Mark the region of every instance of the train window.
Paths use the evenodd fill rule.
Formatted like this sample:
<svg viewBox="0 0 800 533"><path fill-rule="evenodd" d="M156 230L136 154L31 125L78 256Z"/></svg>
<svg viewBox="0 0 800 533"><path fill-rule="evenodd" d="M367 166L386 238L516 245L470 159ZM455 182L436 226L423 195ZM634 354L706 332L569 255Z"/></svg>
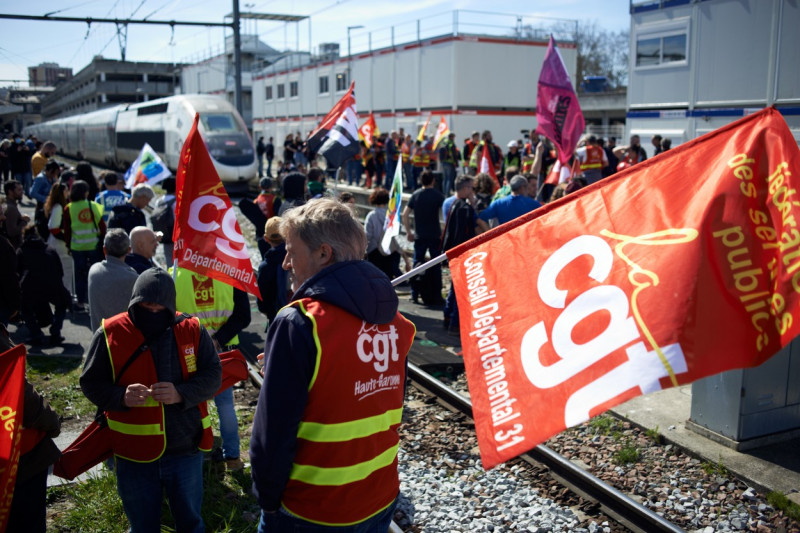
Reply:
<svg viewBox="0 0 800 533"><path fill-rule="evenodd" d="M229 114L201 114L201 120L205 131L218 133L223 132L239 132L240 130L238 124L233 115L228 113Z"/></svg>
<svg viewBox="0 0 800 533"><path fill-rule="evenodd" d="M137 108L137 116L141 116L145 115L166 113L168 108L168 103L163 103L144 107Z"/></svg>

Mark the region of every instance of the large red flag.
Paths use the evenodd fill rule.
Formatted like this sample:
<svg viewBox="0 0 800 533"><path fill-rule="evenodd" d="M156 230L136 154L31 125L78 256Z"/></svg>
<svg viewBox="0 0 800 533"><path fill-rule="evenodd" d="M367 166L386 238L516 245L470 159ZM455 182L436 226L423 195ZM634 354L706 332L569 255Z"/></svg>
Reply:
<svg viewBox="0 0 800 533"><path fill-rule="evenodd" d="M551 35L537 87L537 101L536 105L537 125L536 132L543 134L555 144L558 152L558 158L563 165L568 163L585 128L585 123L577 96L570 81L568 73L554 40Z"/></svg>
<svg viewBox="0 0 800 533"><path fill-rule="evenodd" d="M372 146L374 137L380 136L380 132L375 121L374 115L371 111L368 118L365 122L358 130L359 138L363 140L368 148Z"/></svg>
<svg viewBox="0 0 800 533"><path fill-rule="evenodd" d="M800 330L800 149L779 112L771 107L608 178L495 229L448 252L460 313L463 350L484 468L490 468L537 445L553 435L633 397L728 370L758 365L787 345Z"/></svg>
<svg viewBox="0 0 800 533"><path fill-rule="evenodd" d="M307 143L311 151L324 156L329 166L334 168L339 167L347 160L359 152L357 115L353 81L349 89L324 118L313 132L308 136Z"/></svg>
<svg viewBox="0 0 800 533"><path fill-rule="evenodd" d="M199 113L195 118L192 128L182 148L176 180L175 226L173 234L175 266L187 269L218 280L260 297L250 257L231 202L221 182L198 129Z"/></svg>
<svg viewBox="0 0 800 533"><path fill-rule="evenodd" d="M9 515L14 489L20 452L20 444L23 414L25 363L25 345L20 345L0 354L0 532L5 531Z"/></svg>

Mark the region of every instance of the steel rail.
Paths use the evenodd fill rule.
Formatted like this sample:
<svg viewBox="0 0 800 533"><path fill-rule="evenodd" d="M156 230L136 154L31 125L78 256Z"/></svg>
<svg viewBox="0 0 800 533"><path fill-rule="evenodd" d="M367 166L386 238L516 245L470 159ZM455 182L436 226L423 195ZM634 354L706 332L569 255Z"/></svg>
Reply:
<svg viewBox="0 0 800 533"><path fill-rule="evenodd" d="M597 502L605 513L632 530L647 533L663 532L676 533L685 531L629 497L573 463L544 445L538 445L522 456L527 460L531 460L544 465L569 488L586 499ZM456 410L472 418L472 405L470 400L438 380L414 364L408 363L408 378Z"/></svg>

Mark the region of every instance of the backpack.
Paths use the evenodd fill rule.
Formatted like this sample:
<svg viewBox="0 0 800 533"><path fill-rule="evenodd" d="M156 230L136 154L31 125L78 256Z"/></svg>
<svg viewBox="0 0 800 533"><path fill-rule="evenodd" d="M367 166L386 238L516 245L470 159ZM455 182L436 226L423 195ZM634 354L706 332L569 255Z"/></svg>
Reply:
<svg viewBox="0 0 800 533"><path fill-rule="evenodd" d="M471 205L461 199L457 199L453 204L450 209L442 236L442 250L446 251L456 246L465 242L475 236L475 212Z"/></svg>
<svg viewBox="0 0 800 533"><path fill-rule="evenodd" d="M163 233L162 242L172 242L172 238L174 227L174 212L172 207L176 200L175 198L159 203L154 210L150 217L153 231Z"/></svg>
<svg viewBox="0 0 800 533"><path fill-rule="evenodd" d="M126 203L112 207L108 223L108 228L122 228L129 234L134 227L139 226L146 226L146 221L144 215L140 210L134 207L130 203Z"/></svg>

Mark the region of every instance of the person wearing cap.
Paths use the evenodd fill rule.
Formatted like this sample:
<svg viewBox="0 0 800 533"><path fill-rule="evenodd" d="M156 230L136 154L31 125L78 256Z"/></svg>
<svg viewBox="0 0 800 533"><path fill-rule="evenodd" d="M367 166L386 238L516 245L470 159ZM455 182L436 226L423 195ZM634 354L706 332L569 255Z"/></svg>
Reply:
<svg viewBox="0 0 800 533"><path fill-rule="evenodd" d="M286 252L285 242L280 232L281 217L271 217L266 223L264 239L271 246L263 255L263 259L258 268L257 275L257 281L261 297L257 302L258 308L268 319L268 324L272 322L280 309L288 303L289 286L286 272L282 267Z"/></svg>
<svg viewBox="0 0 800 533"><path fill-rule="evenodd" d="M477 224L481 232L486 232L489 228L488 221L497 217L499 224L503 224L537 208L542 207L539 202L527 195L528 185L528 179L521 175L516 175L511 179L510 184L511 194L493 201L489 206L478 215Z"/></svg>
<svg viewBox="0 0 800 533"><path fill-rule="evenodd" d="M507 145L508 151L503 159L503 163L501 173L505 174L506 169L511 167L522 168L522 154L519 149L519 144L517 140L511 140Z"/></svg>
<svg viewBox="0 0 800 533"><path fill-rule="evenodd" d="M115 465L117 489L132 532L161 531L162 501L165 493L173 516L175 531L199 533L205 530L201 512L203 497L203 452L212 449L213 437L206 403L221 386L222 370L211 337L197 319L176 313L176 286L167 272L159 269L149 269L141 274L135 283L127 311L103 320L101 327L93 335L79 383L84 395L106 415Z"/></svg>

